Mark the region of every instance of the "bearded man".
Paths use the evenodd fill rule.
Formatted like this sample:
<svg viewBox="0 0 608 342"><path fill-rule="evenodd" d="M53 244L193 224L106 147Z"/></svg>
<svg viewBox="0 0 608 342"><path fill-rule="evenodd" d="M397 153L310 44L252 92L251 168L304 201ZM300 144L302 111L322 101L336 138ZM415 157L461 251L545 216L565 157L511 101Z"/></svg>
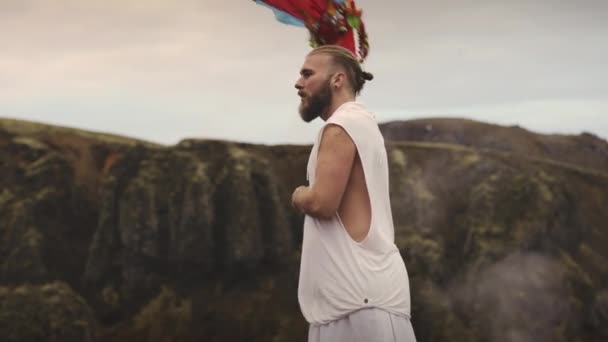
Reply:
<svg viewBox="0 0 608 342"><path fill-rule="evenodd" d="M375 116L356 100L366 81L372 80L373 76L363 71L359 62L349 50L337 45L323 45L311 51L306 57L295 86L301 99L299 110L302 120L309 122L319 117L325 122L312 149L307 167L308 186L297 187L292 194L292 206L305 214L302 251L298 291L298 299L302 313L310 324L308 342L405 342L416 341L410 321L410 295L408 274L402 258L394 242L394 229L389 194L389 173L386 149Z"/></svg>

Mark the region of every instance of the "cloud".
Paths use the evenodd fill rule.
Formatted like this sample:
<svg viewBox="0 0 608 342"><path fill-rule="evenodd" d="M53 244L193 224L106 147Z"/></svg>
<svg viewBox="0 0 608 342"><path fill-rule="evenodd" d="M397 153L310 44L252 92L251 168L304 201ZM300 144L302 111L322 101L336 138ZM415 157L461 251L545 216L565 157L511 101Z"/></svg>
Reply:
<svg viewBox="0 0 608 342"><path fill-rule="evenodd" d="M191 124L157 127L148 126L150 138L173 141L183 134L183 126L194 127L204 135L211 126L216 135L237 139L244 137L253 141L280 141L309 135L310 131L298 122L293 84L308 48L306 30L277 23L270 10L251 1L167 0L99 0L83 1L5 0L0 5L0 39L3 43L3 52L0 56L0 114L58 122L78 117L78 124L93 123L103 108L105 117L119 122L132 113L124 107L148 111L148 117L180 117ZM608 69L604 62L608 57L608 46L602 42L608 33L605 15L608 11L607 2L589 0L575 4L550 1L490 1L482 3L471 1L385 1L359 0L371 41L371 52L365 67L376 76L363 92L362 100L374 108L388 111L387 117L403 118L414 113L422 114L440 110L440 114L469 110L481 120L495 120L499 112L531 113L531 103L536 103L534 116L517 115L510 117L524 126L536 120L550 130L563 129L562 120L550 121L558 113L564 113L564 103L578 115L585 115L591 120L606 107ZM570 129L598 129L603 121L582 121ZM107 124L107 128L127 135L142 133L134 128ZM248 131L236 130L226 117L241 120ZM275 129L271 132L261 127L260 116Z"/></svg>
<svg viewBox="0 0 608 342"><path fill-rule="evenodd" d="M185 1L178 4L167 1L92 2L64 1L52 3L46 1L28 2L18 11L4 12L0 20L0 37L5 48L0 61L1 87L27 96L32 88L57 92L65 91L97 91L104 87L115 87L120 85L152 87L169 83L172 89L196 86L200 83L223 82L240 74L245 80L250 69L269 70L278 60L250 52L255 44L271 48L273 41L248 39L251 32L249 28L262 19L255 16L240 16L247 11L234 11L234 5L218 6L204 6L198 1ZM271 22L270 11L264 9L268 17L263 22ZM246 3L253 9L261 7Z"/></svg>
<svg viewBox="0 0 608 342"><path fill-rule="evenodd" d="M373 13L377 30L385 33L372 39L369 68L379 76L374 82L383 98L396 106L399 102L420 106L460 106L483 103L538 100L548 98L603 98L608 91L608 86L602 80L608 77L608 70L602 62L608 58L608 46L602 42L608 34L608 26L603 18L608 11L608 5L601 2L586 2L589 6L556 5L552 2L492 2L474 6L449 5L438 6L436 2L416 8L405 2L395 8L384 6ZM389 11L399 14L403 20L379 20L384 16L390 16Z"/></svg>

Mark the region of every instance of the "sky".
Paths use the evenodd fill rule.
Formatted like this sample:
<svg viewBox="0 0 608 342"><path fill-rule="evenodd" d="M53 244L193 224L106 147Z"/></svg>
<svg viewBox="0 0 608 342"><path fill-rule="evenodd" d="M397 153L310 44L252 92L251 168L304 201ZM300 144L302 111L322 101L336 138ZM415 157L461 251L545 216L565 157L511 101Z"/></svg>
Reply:
<svg viewBox="0 0 608 342"><path fill-rule="evenodd" d="M311 144L323 121L303 123L297 112L299 100L294 85L305 56L310 49L306 29L279 23L269 9L246 0L0 0L0 116L118 134L170 145L189 138L220 139L265 144ZM608 140L608 0L504 0L500 1L434 0L357 0L370 38L370 53L363 67L374 75L359 98L380 122L436 117L456 117L503 125L517 125L538 133L579 134L587 131Z"/></svg>

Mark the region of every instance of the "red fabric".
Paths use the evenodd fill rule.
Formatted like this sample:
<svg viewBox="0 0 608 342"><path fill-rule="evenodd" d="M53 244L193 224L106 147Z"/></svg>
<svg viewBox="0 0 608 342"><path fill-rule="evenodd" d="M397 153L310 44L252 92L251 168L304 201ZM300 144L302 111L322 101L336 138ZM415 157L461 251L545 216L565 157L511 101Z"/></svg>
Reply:
<svg viewBox="0 0 608 342"><path fill-rule="evenodd" d="M306 25L314 38L322 44L335 44L344 47L352 52L354 56L358 55L355 37L356 32L348 25L343 25L347 32L339 32L337 26L329 23L321 19L324 13L335 13L335 9L337 5L333 3L333 0L263 0L266 4L291 15L303 21ZM354 9L354 1L350 0L345 2ZM317 33L312 28L314 24L319 25ZM367 47L361 51L364 58L367 53ZM363 23L361 22L361 29L363 29ZM360 30L359 34L364 32Z"/></svg>
<svg viewBox="0 0 608 342"><path fill-rule="evenodd" d="M306 15L310 16L310 19L317 21L325 11L327 7L327 0L264 0L265 3L289 14L306 22Z"/></svg>
<svg viewBox="0 0 608 342"><path fill-rule="evenodd" d="M323 37L326 41L326 44L334 44L339 45L349 50L356 56L354 33L353 29L349 27L347 32L343 34L338 34L334 31L327 27L327 28L321 26L320 32L319 36Z"/></svg>

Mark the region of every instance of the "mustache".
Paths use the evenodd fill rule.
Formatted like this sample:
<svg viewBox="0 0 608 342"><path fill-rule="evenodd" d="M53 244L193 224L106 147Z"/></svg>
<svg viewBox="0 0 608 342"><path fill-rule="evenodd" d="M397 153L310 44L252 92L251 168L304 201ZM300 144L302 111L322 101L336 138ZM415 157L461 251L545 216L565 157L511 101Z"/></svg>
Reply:
<svg viewBox="0 0 608 342"><path fill-rule="evenodd" d="M298 91L298 96L303 97L306 95L304 91Z"/></svg>

